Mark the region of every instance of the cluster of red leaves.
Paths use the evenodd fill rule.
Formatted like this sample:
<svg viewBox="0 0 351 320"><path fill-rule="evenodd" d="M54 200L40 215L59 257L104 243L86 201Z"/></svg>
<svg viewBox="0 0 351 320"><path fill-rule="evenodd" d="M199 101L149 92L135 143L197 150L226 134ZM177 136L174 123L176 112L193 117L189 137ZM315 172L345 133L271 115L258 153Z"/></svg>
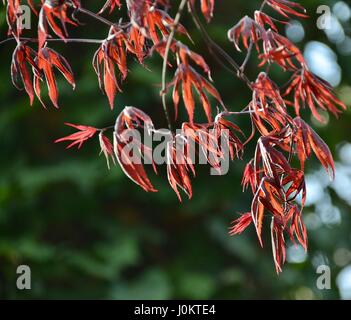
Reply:
<svg viewBox="0 0 351 320"><path fill-rule="evenodd" d="M14 51L11 66L11 72L12 80L17 89L21 89L21 85L20 82L22 82L25 90L30 98L30 104L32 104L34 99L34 92L45 108L45 105L41 98L41 90L40 83L45 78L48 88L49 96L54 106L58 109L58 90L53 67L57 68L62 73L66 79L72 86L74 88L75 84L73 72L65 58L55 51L47 47L41 48L37 55L34 50L25 44L19 43ZM32 83L30 72L26 65L31 66L34 74Z"/></svg>
<svg viewBox="0 0 351 320"><path fill-rule="evenodd" d="M68 136L55 140L55 144L56 143L68 141L71 143L67 147L67 149L77 146L78 149L80 149L84 143L88 140L92 138L99 132L99 142L101 150L101 153L103 153L106 159L108 168L110 168L110 164L109 160L112 159L113 163L115 163L115 157L112 143L110 139L104 135L104 130L100 130L94 127L82 125L78 125L69 123L66 123L66 125L74 128L78 130L78 131Z"/></svg>
<svg viewBox="0 0 351 320"><path fill-rule="evenodd" d="M241 39L244 46L247 50L252 42L255 46L261 60L260 66L275 63L281 67L286 71L295 71L291 82L284 94L285 97L292 93L294 98L294 103L287 103L295 106L296 115L300 115L299 109L307 105L311 110L313 115L317 120L321 121L321 116L319 115L317 107L335 114L340 112L336 105L342 109L346 109L346 105L333 94L331 86L323 80L311 73L299 48L283 36L279 34L275 21L283 23L288 22L274 19L261 11L256 11L253 19L247 16L243 18L232 28L228 32L228 39L233 42L236 48L240 51L239 43ZM300 5L294 2L285 0L270 0L265 2L284 18L296 17L303 18L307 18L304 8ZM269 27L268 31L265 26Z"/></svg>
<svg viewBox="0 0 351 320"><path fill-rule="evenodd" d="M116 121L114 135L114 152L119 163L124 172L129 178L148 192L155 192L157 191L153 186L148 177L142 163L143 158L148 158L153 164L152 157L152 150L136 137L134 135L134 130L143 129L150 133L151 133L154 128L151 118L139 109L131 107L126 107L118 117ZM131 138L133 138L134 150L138 154L131 154L131 150L126 147L130 141ZM157 172L155 165L153 165L156 174Z"/></svg>
<svg viewBox="0 0 351 320"><path fill-rule="evenodd" d="M62 74L70 85L75 89L75 82L72 69L65 58L55 51L47 47L45 47L40 49L37 56L36 61L39 71L34 73L34 86L35 92L39 100L45 108L45 105L41 98L41 91L40 82L45 78L47 84L49 96L54 106L58 109L58 90L55 76L54 72L53 67L57 68Z"/></svg>
<svg viewBox="0 0 351 320"><path fill-rule="evenodd" d="M206 93L206 92L212 96L223 106L223 103L219 93L215 87L207 80L202 76L189 64L189 59L197 65L207 74L209 79L211 79L210 74L210 69L202 56L192 51L186 46L179 42L175 42L172 48L176 53L177 57L177 69L175 73L174 78L171 83L169 83L168 87L173 87L173 99L176 118L178 114L178 107L180 100L180 96L179 91L181 86L182 97L189 117L190 123L193 123L194 118L195 104L193 93L193 86L199 95L204 111L209 122L212 122L212 112L210 102Z"/></svg>
<svg viewBox="0 0 351 320"><path fill-rule="evenodd" d="M19 43L16 48L13 54L11 66L11 76L14 86L20 90L22 89L20 82L22 82L25 90L30 98L30 104L32 105L34 98L34 92L33 85L31 79L30 72L28 69L27 64L33 68L39 74L39 69L35 60L36 54L34 50L24 44Z"/></svg>
<svg viewBox="0 0 351 320"><path fill-rule="evenodd" d="M319 113L318 114L317 106L322 109L331 112L336 116L342 111L339 109L346 109L345 104L336 97L332 92L332 88L330 84L316 75L312 73L307 69L304 68L295 72L290 85L285 92L285 96L289 95L292 92L294 92L294 103L289 103L294 105L296 114L300 117L300 108L305 106L306 102L310 108L314 117L319 121L323 121Z"/></svg>
<svg viewBox="0 0 351 320"><path fill-rule="evenodd" d="M261 62L259 66L275 63L285 70L294 72L289 85L284 92L270 79L266 73L260 73L256 81L252 86L253 96L248 108L252 112L251 118L255 127L261 135L258 141L254 157L245 168L242 184L245 189L250 185L253 196L251 210L233 222L229 234L233 235L241 233L253 222L260 244L263 245L262 232L263 223L268 214L271 218L271 239L273 256L277 272L280 272L286 256L285 241L285 234L295 243L299 242L307 251L307 237L306 228L302 219L302 212L306 197L306 189L304 179L304 172L305 162L313 152L330 175L334 178L334 162L329 148L313 129L306 124L300 117L300 108L307 104L316 120L323 121L316 107L337 114L346 107L333 93L330 85L312 73L308 68L302 54L298 48L286 38L278 33L278 29L273 18L260 11L255 13L254 19L246 16L228 32L229 40L233 42L236 48L240 50L238 41L242 40L244 47L249 50L253 45L257 49ZM299 4L284 0L270 0L265 2L284 18L295 17L306 18L305 11ZM291 118L286 108L291 105L295 106L296 118ZM300 168L293 168L291 159L295 156L299 159ZM294 102L290 102L288 98L292 92Z"/></svg>
<svg viewBox="0 0 351 320"><path fill-rule="evenodd" d="M181 132L176 135L171 134L167 142L166 152L167 162L167 174L170 185L177 195L180 201L182 200L178 189L183 190L190 200L192 196L191 175L195 176L194 159L190 158L191 148L198 146L209 165L220 173L221 169L220 164L228 149L231 159L241 158L244 146L239 136L243 134L239 127L233 123L225 119L225 113L218 115L214 122L205 124L183 123ZM107 159L116 159L126 175L134 182L148 192L157 192L150 181L144 168L144 163L151 163L156 175L157 171L152 155L152 149L141 141L141 135L135 135L136 130L142 130L150 135L157 131L150 117L142 111L134 107L125 107L118 117L114 128L113 143L100 132L100 146ZM59 142L70 141L68 149L76 145L80 148L84 142L95 136L99 129L88 126L66 124L80 130L68 136L54 141ZM222 136L225 131L228 135L226 138Z"/></svg>
<svg viewBox="0 0 351 320"><path fill-rule="evenodd" d="M224 118L225 114L219 114L213 122L203 124L187 123L183 123L181 132L176 135L168 142L166 151L167 157L167 169L168 179L171 186L176 193L181 202L181 197L179 193L178 188L184 191L190 200L192 196L191 176L195 176L195 170L194 163L195 159L191 158L191 148L197 146L196 150L204 157L209 165L220 174L221 172L221 162L223 161L228 150L232 160L242 157L243 148L243 144L240 138L242 133L239 127ZM228 134L224 138L223 134Z"/></svg>
<svg viewBox="0 0 351 320"><path fill-rule="evenodd" d="M288 129L278 134L263 136L259 139L255 154L255 158L246 166L242 183L245 190L249 184L254 195L251 212L245 214L235 221L230 233L234 235L242 232L253 222L255 226L260 243L263 244L261 233L265 212L270 212L272 216L271 230L273 243L278 242L273 249L277 272L281 270L281 266L284 262L285 258L284 231L288 234L290 238L294 243L294 236L307 251L307 238L306 229L301 217L301 213L305 202L306 194L304 179L304 164L313 151L327 171L334 175L334 166L332 156L328 147L314 131L300 118L295 118ZM284 153L297 154L300 161L300 168L292 168ZM295 203L296 197L300 195L300 207Z"/></svg>
<svg viewBox="0 0 351 320"><path fill-rule="evenodd" d="M66 24L70 24L77 27L77 23L68 16L68 12L69 8L73 6L76 8L80 7L80 1L78 0L69 1L59 0L44 0L39 13L38 32L39 49L43 47L45 43L48 36L49 28L59 37L64 40L68 35Z"/></svg>
<svg viewBox="0 0 351 320"><path fill-rule="evenodd" d="M307 237L306 228L302 219L302 211L306 197L306 189L304 179L304 170L305 162L313 152L327 171L334 178L334 162L330 151L328 147L312 128L307 125L301 118L289 119L289 126L279 132L274 131L261 137L258 142L254 157L245 168L242 183L245 190L249 185L254 195L250 211L234 221L229 234L233 235L241 233L252 223L254 224L260 244L263 245L262 234L263 222L268 213L272 216L271 231L273 255L277 272L281 272L281 267L285 260L285 232L295 244L295 238L307 251ZM292 168L289 158L295 154L300 162L300 168ZM299 197L299 206L295 201Z"/></svg>
<svg viewBox="0 0 351 320"><path fill-rule="evenodd" d="M41 97L41 82L45 80L48 90L48 94L54 106L58 109L58 91L54 69L55 68L61 72L72 87L75 88L75 83L72 69L66 59L61 55L48 47L46 42L49 37L49 28L58 36L65 41L67 34L66 23L77 25L67 14L69 7L76 8L80 6L80 2L76 0L65 1L61 0L42 0L39 14L32 1L27 1L33 12L39 15L38 26L38 38L37 36L38 47L37 51L31 48L28 40L21 40L22 29L17 27L17 14L22 4L20 0L9 0L7 3L7 17L9 28L9 34L15 38L18 44L12 56L11 72L13 83L18 89L22 89L21 82L30 99L32 105L35 94L44 107L46 106ZM27 69L29 65L32 69Z"/></svg>
<svg viewBox="0 0 351 320"><path fill-rule="evenodd" d="M116 94L122 91L121 82L126 79L128 73L127 64L127 54L132 53L142 65L144 58L156 49L162 56L162 49L160 45L170 34L174 21L163 8L169 7L169 2L163 0L153 1L127 0L126 3L132 24L116 25L111 27L106 39L95 53L93 60L93 65L98 77L100 87L107 96L112 110ZM38 49L36 54L25 42L19 41L18 48L27 47L27 54L21 54L22 50L16 50L12 64L17 66L18 72L21 76L26 91L30 97L31 105L33 101L33 87L30 83L34 81L34 88L38 89L36 93L40 101L40 90L38 84L42 76L38 70L42 71L46 78L50 99L57 108L58 92L55 77L48 65L51 59L45 52L54 52L47 47L47 40L52 38L50 31L65 42L68 36L67 25L79 26L72 13L82 7L79 0L42 0L39 8L35 8L32 2L29 2L34 12L38 12ZM193 103L189 89L192 83L197 86L205 84L208 91L219 99L219 94L209 83L198 75L185 61L179 68L178 77L184 77L185 81L187 108L189 112ZM21 4L21 0L8 0L7 5L7 16L9 27L9 33L18 39L23 30L17 29L17 13ZM61 66L54 65L64 74L69 83L73 85L73 74L66 60L60 55L56 53L61 61ZM215 1L201 1L201 7L207 20L212 16ZM111 13L114 9L122 7L122 2L118 0L111 0L106 2L100 12L101 13L109 9ZM209 103L205 93L201 91L200 95L209 117ZM187 35L186 29L179 23L176 31ZM25 65L29 62L33 67L34 78L31 73ZM179 83L180 80L175 78L175 82ZM178 51L185 51L184 47ZM20 88L16 81L16 87ZM62 64L65 70L63 73ZM150 46L149 41L154 47ZM193 52L192 56L196 58Z"/></svg>
<svg viewBox="0 0 351 320"><path fill-rule="evenodd" d="M245 146L254 136L255 132L259 133L255 154L245 168L242 183L244 191L250 186L253 196L250 210L234 221L230 231L231 235L242 233L250 224L254 225L260 244L263 245L263 229L265 218L270 217L271 240L273 256L277 272L281 272L286 256L285 242L286 235L293 243L298 243L307 251L307 232L301 216L306 197L304 174L305 162L314 154L329 174L334 177L334 162L329 148L311 127L300 118L300 109L307 105L316 119L322 121L319 110L330 111L337 116L346 107L334 94L330 85L310 71L299 48L279 33L279 25L289 23L284 19L307 18L304 8L298 3L287 0L265 0L260 10L255 12L253 18L246 16L228 31L228 38L240 52L240 43L248 51L255 49L260 60L259 67L266 66L266 72L260 72L255 82L248 83L252 91L252 98L248 105L241 113L249 114L253 129L251 136L243 143L241 129L227 118L238 113L228 111L212 81L210 69L204 58L173 37L178 34L189 36L185 27L170 16L168 10L174 6L173 1L165 0L106 0L98 14L111 13L125 4L128 14L128 22L112 23L106 38L102 41L93 58L93 65L101 89L107 96L110 108L114 108L116 94L122 91L122 83L128 76L128 55L133 56L142 66L146 57L155 52L165 59L168 46L174 57L174 63L167 60L169 68L176 67L173 79L166 85L166 92L171 88L176 120L181 97L188 115L188 121L182 123L181 130L176 134L170 132L166 149L167 177L171 187L181 202L181 190L191 199L193 193L191 180L195 175L195 164L191 154L195 145L204 156L207 163L220 174L222 161L229 152L231 160L242 158ZM13 54L11 69L12 82L19 89L24 88L32 104L36 95L45 108L41 93L41 83L46 83L50 100L58 108L58 89L56 81L55 68L59 71L74 89L75 83L70 65L62 55L48 47L48 42L55 36L63 41L68 41L67 25L80 26L74 17L75 12L83 11L79 0L41 0L40 4L34 5L32 1L27 2L38 16L37 50L30 48L29 42L21 39L22 31L17 24L17 15L22 0L6 0L9 35L16 39L17 45ZM144 164L149 162L157 175L157 167L153 160L153 150L135 132L142 131L150 135L157 132L150 117L141 110L133 107L125 107L116 120L112 139L105 134L109 128L101 129L90 126L67 124L78 131L55 142L69 141L68 149L75 146L79 149L88 140L98 135L100 148L110 167L110 159L114 163L118 162L125 174L148 193L157 191L149 179ZM286 72L292 72L291 80L284 91L267 75L269 64L276 64ZM208 23L213 16L215 0L188 0L193 10L198 3L205 19ZM194 123L196 103L201 104L207 119L207 123ZM275 19L263 11L267 5L277 13L281 20ZM215 100L223 109L213 120L214 109L211 100ZM296 117L289 116L289 106L294 106ZM297 167L292 165L294 156L298 161ZM132 138L134 148L129 148Z"/></svg>
<svg viewBox="0 0 351 320"><path fill-rule="evenodd" d="M98 77L100 89L105 91L109 101L111 109L113 109L116 92L121 92L122 90L116 77L115 66L117 66L119 71L120 71L122 80L125 80L127 76L127 66L126 47L131 51L132 46L130 45L129 40L123 32L123 31L118 30L114 27L111 27L108 39L105 40L95 54L93 60L93 65Z"/></svg>
<svg viewBox="0 0 351 320"><path fill-rule="evenodd" d="M20 27L18 23L18 16L22 14L21 6L22 4L22 0L3 0L3 3L6 4L6 18L8 26L8 35L12 35L18 39L21 35L23 30ZM35 9L34 2L33 0L27 0L27 3L34 13L37 14L37 10Z"/></svg>

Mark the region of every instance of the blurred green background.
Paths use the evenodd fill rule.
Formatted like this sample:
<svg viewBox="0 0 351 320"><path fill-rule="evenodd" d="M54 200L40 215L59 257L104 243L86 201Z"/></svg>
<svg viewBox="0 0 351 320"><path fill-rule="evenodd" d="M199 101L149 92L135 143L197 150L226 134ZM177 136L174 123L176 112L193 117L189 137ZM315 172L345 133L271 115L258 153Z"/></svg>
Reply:
<svg viewBox="0 0 351 320"><path fill-rule="evenodd" d="M146 61L150 71L129 60L130 73L123 86L124 92L117 96L115 110L110 112L106 96L101 95L91 63L97 45L85 44L51 45L68 59L75 72L77 87L74 93L59 75L61 110L44 110L38 102L30 109L27 95L13 88L10 78L10 62L15 43L1 44L0 121L0 298L12 299L25 298L163 299L177 298L194 299L327 299L351 298L351 171L350 110L338 120L330 116L327 125L321 126L312 121L307 111L303 117L314 126L329 145L337 162L337 179L332 184L315 159L309 161L307 179L309 200L304 215L309 232L309 250L307 254L288 243L288 260L281 275L276 275L272 259L268 228L265 233L265 249L260 248L253 227L242 235L231 238L227 233L231 221L250 208L251 193L242 193L240 183L245 161L234 160L229 174L222 177L209 176L209 167L198 167L198 177L193 181L194 199L180 204L166 181L163 169L158 177L149 174L159 193L147 194L129 180L117 166L108 171L104 158L99 156L98 141L89 142L78 152L53 143L55 139L73 132L62 124L68 122L104 127L112 124L124 106L131 105L146 110L158 127L166 127L159 96L161 59L156 56ZM312 69L338 87L336 92L346 104L351 105L351 37L350 8L344 1L300 0L312 18L282 29L303 49ZM196 50L206 58L211 67L214 80L230 110L240 110L249 102L250 94L243 84L215 63L189 17L185 15L183 21L196 43ZM229 1L217 0L214 20L208 27L209 32L238 62L243 58L226 39L226 31L245 14L251 14L260 6L260 1ZM107 27L81 15L77 15L84 24L79 30L70 29L70 36L103 39L108 31ZM32 290L19 291L16 287L16 268L22 264L30 265L32 272ZM332 279L331 290L318 290L316 268L323 264L330 266ZM317 6L329 5L333 14L330 29L323 31L317 28ZM0 25L2 38L6 38L5 9L0 5ZM258 74L254 57L247 68L251 80ZM101 7L98 1L82 1L83 5L95 12ZM272 68L272 77L281 83L287 80L280 70ZM246 150L244 160L252 158L255 144L251 143ZM237 120L249 132L248 122ZM121 13L115 12L110 19L118 19Z"/></svg>

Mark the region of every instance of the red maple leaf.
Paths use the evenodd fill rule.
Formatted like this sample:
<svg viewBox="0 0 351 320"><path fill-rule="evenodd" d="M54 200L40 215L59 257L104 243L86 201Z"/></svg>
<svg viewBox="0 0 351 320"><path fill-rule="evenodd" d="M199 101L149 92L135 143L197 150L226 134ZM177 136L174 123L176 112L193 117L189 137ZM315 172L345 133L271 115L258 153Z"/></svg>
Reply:
<svg viewBox="0 0 351 320"><path fill-rule="evenodd" d="M36 62L38 66L38 72L34 72L34 85L35 93L45 109L46 107L41 97L41 89L40 82L45 78L48 89L48 93L51 100L54 106L58 109L58 91L55 74L54 73L54 67L59 70L71 86L75 89L75 84L73 72L69 64L65 58L54 50L47 47L43 47L39 52L36 59Z"/></svg>
<svg viewBox="0 0 351 320"><path fill-rule="evenodd" d="M142 111L133 107L126 107L117 118L115 126L114 139L114 152L119 164L126 175L134 182L148 192L157 192L148 178L142 162L142 158L148 158L153 164L152 155L152 151L148 146L143 145L142 141L138 140L139 136L135 137L133 130L140 129L144 129L149 131L153 129L153 124L151 118ZM130 138L134 138L132 142L134 146L133 152L135 149L138 154L130 154L130 150L126 146L131 143ZM154 171L157 173L155 165L153 165Z"/></svg>
<svg viewBox="0 0 351 320"><path fill-rule="evenodd" d="M33 68L35 72L39 72L39 70L36 61L35 63L35 58L36 54L33 49L26 45L21 43L19 43L16 48L14 52L12 57L11 70L11 76L14 86L20 90L22 89L20 82L23 82L24 88L28 95L30 100L30 104L32 105L34 98L34 92L33 83L31 78L31 74L27 67L27 64Z"/></svg>
<svg viewBox="0 0 351 320"><path fill-rule="evenodd" d="M96 128L89 126L72 124L70 123L64 123L68 126L75 128L79 131L68 136L55 140L55 144L56 143L67 141L72 141L67 147L67 149L77 146L79 150L85 142L90 139L96 134L97 130Z"/></svg>
<svg viewBox="0 0 351 320"><path fill-rule="evenodd" d="M111 14L115 9L117 6L120 10L122 4L120 0L107 0L106 2L99 12L99 14L100 14L109 9L109 13Z"/></svg>
<svg viewBox="0 0 351 320"><path fill-rule="evenodd" d="M43 47L48 37L48 32L49 27L59 37L64 40L65 40L68 35L66 24L70 24L74 26L78 26L76 22L67 15L70 5L67 1L63 0L44 0L44 2L39 13L38 33L39 49ZM76 8L80 7L80 1L74 0L72 2ZM59 27L57 21L61 22Z"/></svg>
<svg viewBox="0 0 351 320"><path fill-rule="evenodd" d="M319 113L317 108L331 112L336 116L341 113L341 109L346 110L346 105L334 95L331 85L327 82L311 72L305 67L300 70L296 71L292 78L290 85L285 91L284 96L287 96L291 93L293 93L294 102L292 103L288 102L288 104L293 105L297 116L300 116L300 108L307 106L310 108L313 115L318 121L323 122L323 120Z"/></svg>

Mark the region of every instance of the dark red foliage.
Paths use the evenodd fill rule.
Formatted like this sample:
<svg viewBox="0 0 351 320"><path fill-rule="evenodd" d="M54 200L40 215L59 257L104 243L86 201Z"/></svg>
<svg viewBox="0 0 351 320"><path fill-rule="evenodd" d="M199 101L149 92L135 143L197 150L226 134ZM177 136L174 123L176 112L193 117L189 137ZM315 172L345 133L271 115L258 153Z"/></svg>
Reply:
<svg viewBox="0 0 351 320"><path fill-rule="evenodd" d="M125 50L127 39L121 30L115 30L115 28L111 28L108 39L104 41L100 47L96 52L93 59L93 65L98 77L100 89L105 91L109 101L110 107L112 110L114 107L114 101L117 92L122 92L120 85L119 86L115 68L117 66L123 81L127 76L127 58Z"/></svg>
<svg viewBox="0 0 351 320"><path fill-rule="evenodd" d="M167 134L166 160L167 180L178 198L182 202L181 190L189 199L193 196L192 178L196 176L196 158L200 158L214 170L215 174L223 174L221 163L226 160L244 159L248 161L244 169L242 182L243 190L252 190L251 208L233 222L228 234L233 235L240 234L253 223L260 245L264 244L263 225L269 220L272 252L276 271L281 273L286 257L286 243L290 241L307 249L307 231L303 221L302 213L306 199L306 188L304 174L306 163L313 153L333 179L335 172L334 161L329 147L308 124L301 119L300 110L307 106L318 121L323 121L320 111L330 112L337 116L347 107L333 92L331 85L311 72L300 49L280 33L281 26L288 23L290 19L307 18L305 9L297 2L286 0L265 0L252 16L245 16L228 31L228 37L238 51L246 50L246 55L241 66L211 39L196 12L200 8L206 22L210 22L214 14L215 0L189 0L188 4L183 1L155 0L113 0L101 1L101 10L97 13L89 12L79 0L47 0L26 2L38 16L38 34L33 38L25 37L22 29L18 27L18 11L23 3L19 0L6 0L5 5L9 36L16 42L11 65L11 79L16 88L25 90L32 105L35 95L45 107L40 84L46 82L49 97L53 105L58 108L59 91L56 81L56 68L62 74L71 86L75 87L73 72L66 59L47 45L51 42L78 42L68 37L68 26L81 27L75 18L76 14L86 14L109 29L104 39L77 39L86 44L97 44L93 64L101 90L105 93L111 109L115 108L115 96L122 91L123 83L128 77L129 55L142 66L147 68L145 60L156 51L163 60L161 99L170 130ZM134 107L118 106L121 111L114 125L99 129L92 126L66 124L76 129L75 133L59 139L54 142L69 142L68 148L76 146L80 148L88 140L98 135L100 149L110 168L110 161L118 163L126 176L146 191L157 192L149 178L144 164L150 164L157 175L157 170L153 155L153 147L144 142L145 138L162 131L155 129L152 119L143 111ZM245 83L252 92L251 100L235 111L228 110L211 77L210 67L202 56L179 40L185 36L193 44L181 18L188 10L194 21L215 59ZM265 72L258 72L257 80L251 81L245 73L252 49L258 52L259 63L258 68L265 67ZM270 74L270 65L279 66L281 71L289 74L290 80L284 89L274 81ZM176 123L167 112L166 95L171 88L176 121L182 121L176 133L172 128ZM248 138L238 125L238 116L246 117L251 121L252 131ZM255 138L257 142L254 155L245 159L245 146ZM206 123L195 123L199 104L202 108L207 119ZM184 104L188 117L187 121L178 120L179 104ZM123 5L127 11L127 15L121 19L107 20L110 13L123 15ZM167 83L167 69L174 68L174 78ZM114 127L113 140L107 133ZM292 105L295 110L296 117L291 115ZM267 7L272 12L273 17L266 12ZM232 92L238 96L242 92Z"/></svg>

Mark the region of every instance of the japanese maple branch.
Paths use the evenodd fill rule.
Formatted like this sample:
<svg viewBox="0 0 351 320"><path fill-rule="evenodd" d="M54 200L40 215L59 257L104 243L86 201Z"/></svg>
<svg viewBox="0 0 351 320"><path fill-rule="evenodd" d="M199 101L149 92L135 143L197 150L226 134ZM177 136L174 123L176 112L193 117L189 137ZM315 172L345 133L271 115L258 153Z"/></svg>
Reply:
<svg viewBox="0 0 351 320"><path fill-rule="evenodd" d="M85 8L81 7L75 7L72 5L74 8L75 12L79 12L91 17L111 27L114 26L121 27L121 25L113 22ZM122 27L126 27L130 26L131 23L127 23L127 24Z"/></svg>
<svg viewBox="0 0 351 320"><path fill-rule="evenodd" d="M211 38L202 24L194 8L193 4L189 2L188 4L188 8L192 16L194 22L196 26L202 34L209 47L210 50L213 54L216 60L225 68L236 75L240 79L244 81L250 89L252 89L252 85L250 80L248 78L244 73L247 64L251 56L254 45L253 41L251 41L244 60L240 66ZM225 65L220 58L219 59L213 51L213 49L217 50L220 55L227 60L230 64L235 70L235 73ZM268 0L264 0L260 7L259 11L262 12Z"/></svg>
<svg viewBox="0 0 351 320"><path fill-rule="evenodd" d="M168 110L166 98L167 92L166 82L167 70L169 53L173 39L183 11L188 1L189 0L182 0L178 8L178 10L174 20L174 22L171 28L171 32L168 37L165 50L163 62L162 75L162 87L161 92L163 108L165 113L168 124L169 129L172 131L172 126L169 113Z"/></svg>
<svg viewBox="0 0 351 320"><path fill-rule="evenodd" d="M254 114L258 112L262 112L265 110L263 109L260 109L256 110L250 110L234 111L224 111L220 113L223 115L249 115Z"/></svg>
<svg viewBox="0 0 351 320"><path fill-rule="evenodd" d="M244 110L240 111L223 111L219 113L218 113L216 117L227 116L251 115L250 116L253 114L257 112L261 112L265 111L262 109L258 109L257 111L253 110L246 110L246 107ZM115 128L115 125L111 125L101 128L96 128L96 130L100 132L104 132ZM161 131L158 129L147 129L150 130L152 132L157 133ZM145 129L144 126L140 126L139 128ZM172 130L170 130L170 134L172 134ZM163 131L162 131L163 133L165 132Z"/></svg>
<svg viewBox="0 0 351 320"><path fill-rule="evenodd" d="M209 46L210 51L214 56L217 61L227 69L228 68L221 60L216 54L216 52L230 64L235 71L235 75L240 79L245 82L248 87L252 90L252 85L249 79L241 70L239 64L235 62L233 58L223 49L211 38L202 24L200 20L192 3L190 1L188 4L188 8L190 12L194 22L196 26L203 36L205 41ZM233 72L230 68L229 71Z"/></svg>
<svg viewBox="0 0 351 320"><path fill-rule="evenodd" d="M80 8L76 8L76 12L80 12L85 14L111 27L115 25L116 24L112 22L97 14L89 10L82 7L78 7Z"/></svg>
<svg viewBox="0 0 351 320"><path fill-rule="evenodd" d="M101 39L94 39L74 38L68 38L64 39L58 38L51 38L45 40L48 42L60 42L75 43L100 44L104 42L105 40L106 39L99 40ZM16 40L27 42L31 42L36 43L38 42L38 39L34 38L21 37L17 39L13 37L11 37L0 41L0 45L4 44L4 43Z"/></svg>
<svg viewBox="0 0 351 320"><path fill-rule="evenodd" d="M128 28L131 24L132 23L127 23L123 25L119 23L119 24L114 23L111 21L87 9L81 7L77 8L72 5L70 5L74 8L75 12L80 12L89 16L111 27L115 26L119 28ZM106 39L100 40L99 39L69 38L64 39L58 38L54 38L52 39L46 39L47 42L60 42L60 41L64 42L89 43L96 44L100 44ZM34 42L38 42L38 39L30 38L22 38L16 39L15 37L11 37L0 41L0 45L9 41L16 40Z"/></svg>

